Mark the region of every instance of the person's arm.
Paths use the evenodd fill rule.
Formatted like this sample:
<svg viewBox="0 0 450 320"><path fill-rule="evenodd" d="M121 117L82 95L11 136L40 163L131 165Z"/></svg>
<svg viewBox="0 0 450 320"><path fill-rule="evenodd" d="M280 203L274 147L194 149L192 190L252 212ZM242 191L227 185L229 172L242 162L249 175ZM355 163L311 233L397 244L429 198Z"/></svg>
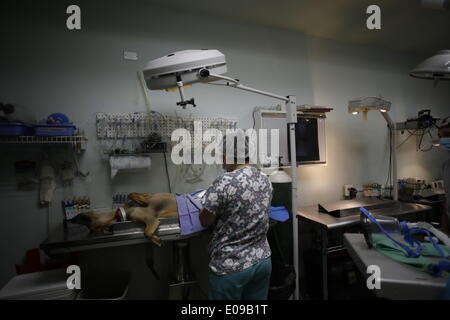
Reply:
<svg viewBox="0 0 450 320"><path fill-rule="evenodd" d="M219 217L220 217L221 211L224 205L224 200L226 195L225 191L226 187L226 183L223 179L223 176L218 177L206 191L202 201L203 208L199 215L199 219L202 226L206 228L214 224Z"/></svg>
<svg viewBox="0 0 450 320"><path fill-rule="evenodd" d="M199 217L201 225L205 228L206 228L212 225L216 222L216 216L215 214L208 211L207 209L203 208L200 213Z"/></svg>

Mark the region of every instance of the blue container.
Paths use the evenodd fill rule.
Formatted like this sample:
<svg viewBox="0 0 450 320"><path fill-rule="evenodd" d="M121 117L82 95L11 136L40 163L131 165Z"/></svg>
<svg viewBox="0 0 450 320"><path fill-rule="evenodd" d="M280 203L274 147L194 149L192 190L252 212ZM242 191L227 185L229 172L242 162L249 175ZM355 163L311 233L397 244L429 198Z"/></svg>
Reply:
<svg viewBox="0 0 450 320"><path fill-rule="evenodd" d="M65 114L59 113L53 113L55 114L51 114L47 119L47 124L68 124L70 123L69 119Z"/></svg>
<svg viewBox="0 0 450 320"><path fill-rule="evenodd" d="M34 134L34 129L32 125L16 122L0 122L0 136L33 136Z"/></svg>
<svg viewBox="0 0 450 320"><path fill-rule="evenodd" d="M35 124L34 127L36 136L73 136L75 133L76 128L74 125L70 124Z"/></svg>

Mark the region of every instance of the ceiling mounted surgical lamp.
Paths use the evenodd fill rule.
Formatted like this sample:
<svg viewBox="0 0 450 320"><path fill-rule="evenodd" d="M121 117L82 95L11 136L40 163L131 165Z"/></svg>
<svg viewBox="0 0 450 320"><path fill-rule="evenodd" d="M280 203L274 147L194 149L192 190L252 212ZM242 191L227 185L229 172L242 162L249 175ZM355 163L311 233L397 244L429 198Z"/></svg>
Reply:
<svg viewBox="0 0 450 320"><path fill-rule="evenodd" d="M450 80L450 50L441 50L436 54L420 63L417 67L409 72L410 76L417 78L424 79L434 80L435 87L440 80Z"/></svg>
<svg viewBox="0 0 450 320"><path fill-rule="evenodd" d="M170 90L174 89L179 91L181 100L176 104L184 108L188 105L196 106L194 98L186 99L183 88L187 85L198 83L209 83L215 81L223 81L215 84L235 88L280 100L285 103L284 109L289 130L290 144L292 187L292 208L293 216L292 220L293 234L293 247L294 267L297 275L295 288L294 299L299 299L299 288L298 281L299 277L298 252L298 225L295 218L298 207L297 200L297 183L296 140L295 125L297 122L297 105L295 96L283 96L259 90L242 85L238 80L222 75L227 72L227 65L225 57L219 50L202 49L200 50L187 50L175 52L149 62L143 71L144 79L149 90Z"/></svg>
<svg viewBox="0 0 450 320"><path fill-rule="evenodd" d="M394 200L398 200L397 166L396 145L395 124L389 115L388 112L391 108L392 103L388 101L378 97L364 97L350 100L348 106L348 112L354 115L363 114L363 120L366 121L368 120L368 112L372 110L380 112L383 117L387 122L390 133L390 152L392 159L392 168L393 192L393 196Z"/></svg>
<svg viewBox="0 0 450 320"><path fill-rule="evenodd" d="M178 89L182 100L176 104L184 108L188 105L196 106L194 98L186 100L184 94L183 86L184 87L197 82L204 82L213 81L217 79L208 79L204 77L199 77L199 71L203 69L209 70L215 74L220 75L227 72L227 67L225 57L220 51L206 49L202 50L186 50L172 53L160 58L148 62L143 73L148 89L153 90L167 90Z"/></svg>

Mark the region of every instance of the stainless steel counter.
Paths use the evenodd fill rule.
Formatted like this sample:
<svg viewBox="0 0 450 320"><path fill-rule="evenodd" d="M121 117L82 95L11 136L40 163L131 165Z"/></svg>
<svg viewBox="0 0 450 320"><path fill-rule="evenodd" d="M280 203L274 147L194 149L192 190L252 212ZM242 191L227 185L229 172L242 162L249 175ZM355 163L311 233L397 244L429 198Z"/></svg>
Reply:
<svg viewBox="0 0 450 320"><path fill-rule="evenodd" d="M128 222L115 223L112 227L112 234L100 235L92 234L87 227L78 225L69 225L65 230L62 225L50 235L39 247L50 255L55 254L75 252L95 249L145 243L150 243L148 239L144 236L144 231L145 225L141 223L128 221ZM163 241L167 241L180 240L192 237L200 233L191 234L187 236L181 236L178 218L160 218L161 223L156 233Z"/></svg>
<svg viewBox="0 0 450 320"><path fill-rule="evenodd" d="M389 200L377 200L367 199L362 202L354 203L356 206L347 205L345 210L353 211L354 214L339 218L329 214L320 212L319 211L318 205L310 206L298 209L298 216L316 223L328 229L340 228L359 224L360 215L358 209L362 203L366 203L370 205L381 204L381 205L369 210L375 215L398 216L430 210L433 208L425 205L413 203L407 203ZM338 202L343 204L347 201L340 201ZM348 200L350 204L353 200Z"/></svg>
<svg viewBox="0 0 450 320"><path fill-rule="evenodd" d="M375 295L381 298L396 299L441 299L444 297L446 285L446 279L433 276L424 272L418 271L412 268L390 259L374 249L369 249L362 234L344 234L344 244L355 263L363 275L368 276L366 272L368 266L373 265L379 266L381 272L380 279L381 289L374 289ZM428 257L431 261L436 262L441 259Z"/></svg>
<svg viewBox="0 0 450 320"><path fill-rule="evenodd" d="M414 221L423 220L424 215L433 209L429 206L412 203L406 203L390 200L381 200L370 198L368 199L339 201L322 205L322 210L326 209L333 211L339 210L342 217L337 217L330 214L319 211L319 205L300 208L297 214L299 226L299 238L300 276L302 288L302 292L308 292L317 291L319 281L322 281L321 294L314 292L313 295L318 298L320 294L322 299L328 299L328 267L333 263L328 261L330 257L346 250L343 241L343 233L360 232L360 215L359 208L363 206L369 209L369 211L376 215L392 216L396 217L400 220L410 219ZM319 255L321 272L321 280L317 277L311 282L313 272L307 265L306 261L309 261L311 256Z"/></svg>

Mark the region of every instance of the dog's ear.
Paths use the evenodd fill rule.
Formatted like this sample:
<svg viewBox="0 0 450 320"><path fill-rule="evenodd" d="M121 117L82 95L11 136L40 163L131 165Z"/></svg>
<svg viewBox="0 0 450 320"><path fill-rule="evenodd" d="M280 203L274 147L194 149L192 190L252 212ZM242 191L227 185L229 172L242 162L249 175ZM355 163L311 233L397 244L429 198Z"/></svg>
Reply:
<svg viewBox="0 0 450 320"><path fill-rule="evenodd" d="M75 224L85 225L88 226L90 225L92 221L90 216L85 213L81 213L79 214L73 218L68 221Z"/></svg>

